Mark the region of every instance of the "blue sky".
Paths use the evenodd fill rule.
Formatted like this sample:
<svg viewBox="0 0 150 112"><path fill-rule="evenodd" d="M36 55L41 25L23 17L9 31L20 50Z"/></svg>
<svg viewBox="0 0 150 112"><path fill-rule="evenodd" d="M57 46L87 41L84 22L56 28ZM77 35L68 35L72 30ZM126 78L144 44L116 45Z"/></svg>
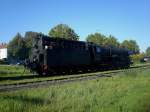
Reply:
<svg viewBox="0 0 150 112"><path fill-rule="evenodd" d="M60 23L65 23L72 27L75 31L80 37L80 40L85 40L86 36L91 33L100 32L103 34L107 35L111 34L117 38L121 42L126 39L133 39L137 41L140 47L143 52L150 44L150 0L0 0L0 42L8 42L15 36L17 32L20 32L23 36L26 31L30 31L43 32L44 34L48 34L48 31L54 26Z"/></svg>

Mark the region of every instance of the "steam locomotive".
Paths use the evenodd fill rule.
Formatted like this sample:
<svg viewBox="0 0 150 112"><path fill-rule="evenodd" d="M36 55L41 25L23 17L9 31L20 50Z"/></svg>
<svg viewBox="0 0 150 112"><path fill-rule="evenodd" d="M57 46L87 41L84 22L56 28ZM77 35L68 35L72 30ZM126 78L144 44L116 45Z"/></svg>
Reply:
<svg viewBox="0 0 150 112"><path fill-rule="evenodd" d="M44 75L53 73L57 73L66 72L64 73L71 72L83 71L85 72L91 70L111 69L115 69L126 68L130 67L130 63L131 63L128 50L120 48L108 47L101 46L90 42L78 41L68 40L60 38L52 38L44 35L40 35L33 39L33 45L29 59L26 63L27 67L41 75Z"/></svg>

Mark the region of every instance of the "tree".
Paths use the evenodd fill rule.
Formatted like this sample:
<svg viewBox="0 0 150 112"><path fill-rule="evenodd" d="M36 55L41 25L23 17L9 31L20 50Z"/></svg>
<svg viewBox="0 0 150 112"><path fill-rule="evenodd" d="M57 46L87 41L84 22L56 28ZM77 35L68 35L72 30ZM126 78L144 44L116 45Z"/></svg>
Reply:
<svg viewBox="0 0 150 112"><path fill-rule="evenodd" d="M109 37L105 39L104 45L106 46L113 47L119 47L119 45L120 45L118 41L114 36L110 35Z"/></svg>
<svg viewBox="0 0 150 112"><path fill-rule="evenodd" d="M32 43L33 38L38 37L40 35L44 35L41 33L29 31L25 33L25 37L24 38L26 46L27 51L26 52L28 58L30 54L31 53Z"/></svg>
<svg viewBox="0 0 150 112"><path fill-rule="evenodd" d="M18 60L22 60L26 58L27 57L26 53L26 49L25 42L23 38L20 33L17 33L15 37L9 42L8 47L8 54L9 58L17 59Z"/></svg>
<svg viewBox="0 0 150 112"><path fill-rule="evenodd" d="M130 55L131 60L135 63L138 62L140 62L141 59L144 58L145 54L143 53L138 53L140 54L136 54Z"/></svg>
<svg viewBox="0 0 150 112"><path fill-rule="evenodd" d="M150 48L149 46L146 50L146 55L149 56L150 56Z"/></svg>
<svg viewBox="0 0 150 112"><path fill-rule="evenodd" d="M134 40L124 40L121 44L122 49L123 48L126 48L131 51L135 54L138 54L140 50L138 45L136 41Z"/></svg>
<svg viewBox="0 0 150 112"><path fill-rule="evenodd" d="M50 37L57 38L63 38L71 40L79 40L79 36L76 34L74 30L67 25L65 24L58 24L58 25L51 29L48 34Z"/></svg>
<svg viewBox="0 0 150 112"><path fill-rule="evenodd" d="M119 47L119 43L115 37L111 35L108 37L107 37L104 35L100 33L94 33L96 34L91 34L87 36L86 41L88 42L92 42L100 45L114 47Z"/></svg>
<svg viewBox="0 0 150 112"><path fill-rule="evenodd" d="M93 33L95 34L91 34L87 36L86 41L88 42L92 42L100 45L104 45L104 42L106 38L106 36L101 34L102 33Z"/></svg>

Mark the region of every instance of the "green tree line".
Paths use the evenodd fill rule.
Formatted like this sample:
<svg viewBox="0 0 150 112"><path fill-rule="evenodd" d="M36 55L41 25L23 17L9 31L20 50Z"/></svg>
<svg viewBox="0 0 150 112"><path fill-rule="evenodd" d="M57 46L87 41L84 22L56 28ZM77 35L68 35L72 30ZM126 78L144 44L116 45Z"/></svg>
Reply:
<svg viewBox="0 0 150 112"><path fill-rule="evenodd" d="M8 47L8 54L9 58L21 60L28 58L31 52L32 44L32 39L38 36L39 35L44 35L44 34L36 32L35 32L30 31L26 32L24 37L19 33L16 34L13 39L9 42ZM102 46L116 47L120 48L124 48L128 49L134 53L135 54L139 54L140 51L139 46L135 40L124 40L121 44L117 39L117 38L111 35L107 36L102 34L98 32L95 32L97 33L90 34L86 37L86 41L88 42L92 42ZM78 41L79 39L79 37L77 33L69 26L65 24L59 24L53 27L53 28L49 30L48 35L53 38L61 38ZM150 56L150 47L146 50L146 54Z"/></svg>

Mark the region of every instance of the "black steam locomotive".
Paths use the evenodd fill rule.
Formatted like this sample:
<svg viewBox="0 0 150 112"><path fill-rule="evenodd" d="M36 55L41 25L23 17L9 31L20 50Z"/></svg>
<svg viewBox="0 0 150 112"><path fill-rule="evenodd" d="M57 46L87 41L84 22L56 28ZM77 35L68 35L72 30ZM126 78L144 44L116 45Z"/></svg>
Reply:
<svg viewBox="0 0 150 112"><path fill-rule="evenodd" d="M91 70L112 69L124 68L128 68L130 65L130 60L128 50L119 48L106 47L97 45L96 44L87 42L79 41L68 40L59 38L52 38L47 36L39 35L38 37L34 38L33 43L33 45L32 52L28 61L26 62L28 67L32 70L35 71L40 74L47 74L63 72L70 72L83 71L85 72Z"/></svg>

